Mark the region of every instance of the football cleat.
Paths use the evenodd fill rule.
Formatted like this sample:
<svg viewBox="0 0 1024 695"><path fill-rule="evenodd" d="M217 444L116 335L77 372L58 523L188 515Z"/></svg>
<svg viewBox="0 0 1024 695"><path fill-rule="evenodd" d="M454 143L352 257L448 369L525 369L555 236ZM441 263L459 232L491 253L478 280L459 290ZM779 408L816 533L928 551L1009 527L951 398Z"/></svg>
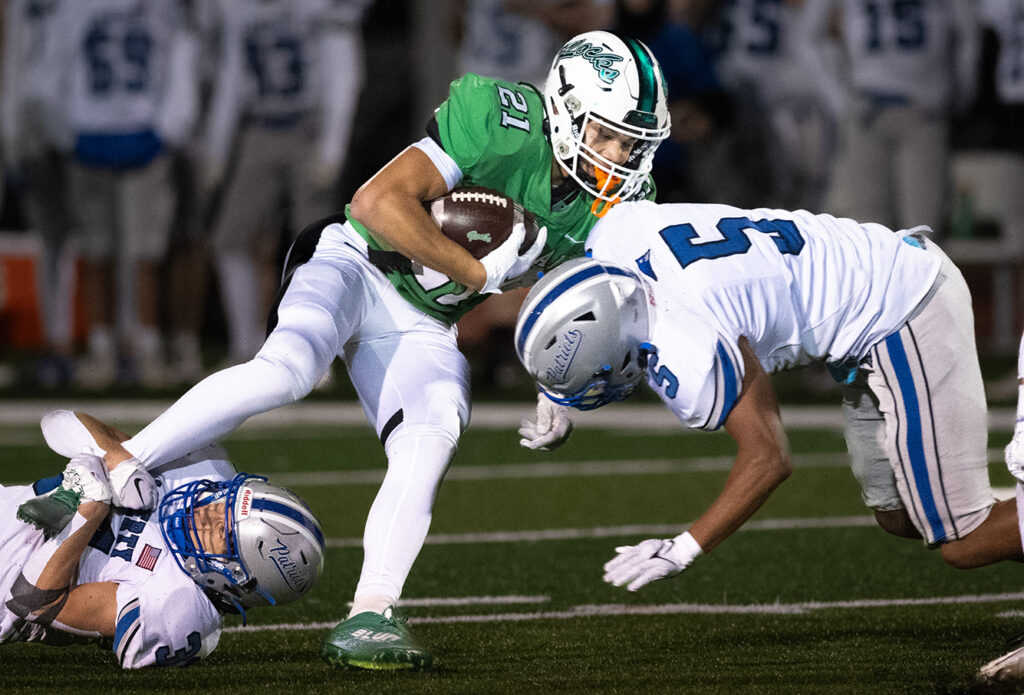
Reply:
<svg viewBox="0 0 1024 695"><path fill-rule="evenodd" d="M80 494L74 490L59 486L50 492L28 500L18 507L16 514L18 520L31 525L43 532L44 538L49 539L61 532L73 518L79 506L81 499Z"/></svg>
<svg viewBox="0 0 1024 695"><path fill-rule="evenodd" d="M392 606L382 614L370 611L358 614L340 623L322 640L320 651L321 657L334 668L345 669L395 670L401 669L418 670L428 670L432 664L432 655L416 642L406 624L407 618L397 613Z"/></svg>
<svg viewBox="0 0 1024 695"><path fill-rule="evenodd" d="M977 680L993 692L1008 692L1017 693L1024 692L1024 634L1010 641L1011 650L981 667L977 674Z"/></svg>

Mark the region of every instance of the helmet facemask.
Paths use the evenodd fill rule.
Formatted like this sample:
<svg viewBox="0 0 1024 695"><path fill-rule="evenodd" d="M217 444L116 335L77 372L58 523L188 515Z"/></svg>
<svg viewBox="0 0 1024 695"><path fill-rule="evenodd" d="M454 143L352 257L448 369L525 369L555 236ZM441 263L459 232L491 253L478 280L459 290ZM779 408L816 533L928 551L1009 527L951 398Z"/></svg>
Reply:
<svg viewBox="0 0 1024 695"><path fill-rule="evenodd" d="M654 349L648 344L649 316L647 295L641 280L627 268L583 257L568 261L545 275L534 287L524 300L517 323L515 341L518 356L529 374L537 381L539 390L554 402L583 410L590 410L628 397L645 375L648 354Z"/></svg>
<svg viewBox="0 0 1024 695"><path fill-rule="evenodd" d="M660 67L647 47L640 42L605 32L588 32L573 39L563 47L555 59L545 87L545 101L553 151L562 169L585 190L600 200L611 202L630 199L638 194L652 168L654 152L671 131L664 82ZM632 139L633 144L625 161L615 162L600 154L592 145L596 130L593 125L610 132L615 137Z"/></svg>
<svg viewBox="0 0 1024 695"><path fill-rule="evenodd" d="M610 365L604 365L583 388L572 394L561 394L549 391L540 385L538 390L555 403L572 407L581 411L592 410L614 402L625 400L633 393L645 374L648 358L653 351L651 344L646 342L638 345L627 352L623 361L617 370Z"/></svg>
<svg viewBox="0 0 1024 695"><path fill-rule="evenodd" d="M195 581L218 607L229 612L240 613L245 621L245 610L256 605L275 605L293 600L309 590L323 567L323 535L318 523L306 506L293 492L266 483L265 477L241 473L228 481L197 480L174 489L160 502L159 515L162 534L179 567ZM210 508L223 502L224 550L206 546L202 539L210 522ZM287 557L293 550L304 559L297 580L281 569L281 549ZM288 570L294 574L296 563L286 559ZM256 553L251 546L266 544L267 549Z"/></svg>

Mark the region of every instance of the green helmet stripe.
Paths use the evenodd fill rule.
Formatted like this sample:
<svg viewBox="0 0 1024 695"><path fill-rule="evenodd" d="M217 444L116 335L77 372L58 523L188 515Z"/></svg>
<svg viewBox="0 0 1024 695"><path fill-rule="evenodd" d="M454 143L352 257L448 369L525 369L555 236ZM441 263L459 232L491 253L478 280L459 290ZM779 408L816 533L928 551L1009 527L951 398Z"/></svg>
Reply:
<svg viewBox="0 0 1024 695"><path fill-rule="evenodd" d="M645 45L634 39L623 36L623 39L635 58L637 64L639 79L639 94L637 111L654 112L659 93L656 73L655 60Z"/></svg>

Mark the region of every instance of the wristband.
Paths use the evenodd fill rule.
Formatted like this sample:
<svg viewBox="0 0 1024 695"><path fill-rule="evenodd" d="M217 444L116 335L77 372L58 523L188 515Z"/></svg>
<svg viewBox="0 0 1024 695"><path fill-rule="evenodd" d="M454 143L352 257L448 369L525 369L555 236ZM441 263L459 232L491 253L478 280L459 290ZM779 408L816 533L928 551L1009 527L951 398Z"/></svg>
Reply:
<svg viewBox="0 0 1024 695"><path fill-rule="evenodd" d="M688 531L677 536L672 539L673 543L672 549L668 553L672 558L682 568L688 567L695 559L703 554L703 550L700 545Z"/></svg>

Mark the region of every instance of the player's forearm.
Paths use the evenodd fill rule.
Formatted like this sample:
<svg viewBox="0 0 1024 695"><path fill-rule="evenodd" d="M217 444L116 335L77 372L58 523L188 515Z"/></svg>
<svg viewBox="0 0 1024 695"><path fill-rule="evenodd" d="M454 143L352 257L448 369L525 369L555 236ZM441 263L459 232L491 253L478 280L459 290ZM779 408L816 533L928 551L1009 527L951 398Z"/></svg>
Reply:
<svg viewBox="0 0 1024 695"><path fill-rule="evenodd" d="M483 287L487 278L484 266L465 250L443 235L418 199L402 192L385 187L366 186L353 197L350 213L379 240L404 256L424 266L437 271L475 291Z"/></svg>
<svg viewBox="0 0 1024 695"><path fill-rule="evenodd" d="M737 455L737 460L722 492L703 515L691 526L690 532L705 552L709 552L742 526L767 500L775 489L790 475L791 467L787 458L780 455L762 455L745 457Z"/></svg>
<svg viewBox="0 0 1024 695"><path fill-rule="evenodd" d="M84 502L79 506L77 514L85 521L79 523L76 528L72 524L72 533L65 538L63 533L45 544L38 552L44 555L50 554L34 583L40 590L65 589L69 587L74 576L79 561L90 540L106 516L109 509L109 504L98 502Z"/></svg>
<svg viewBox="0 0 1024 695"><path fill-rule="evenodd" d="M45 626L51 625L64 607L82 554L109 510L109 504L98 502L85 502L79 506L78 512L64 530L38 547L28 559L4 601L8 609L22 619Z"/></svg>

